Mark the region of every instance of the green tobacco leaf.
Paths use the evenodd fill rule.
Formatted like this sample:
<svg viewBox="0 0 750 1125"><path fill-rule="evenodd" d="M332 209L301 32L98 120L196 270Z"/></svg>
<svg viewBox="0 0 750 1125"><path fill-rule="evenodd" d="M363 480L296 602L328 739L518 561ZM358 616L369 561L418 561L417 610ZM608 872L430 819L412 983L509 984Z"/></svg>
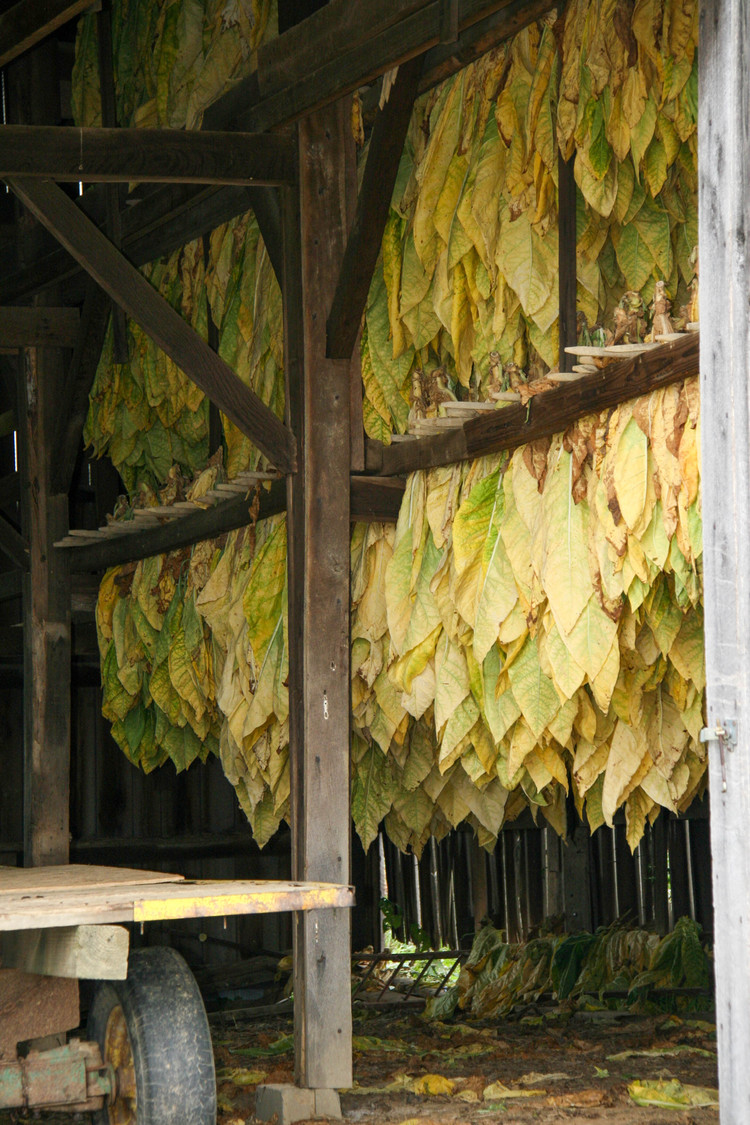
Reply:
<svg viewBox="0 0 750 1125"><path fill-rule="evenodd" d="M366 851L377 835L380 822L391 807L393 788L393 778L390 763L377 745L372 745L356 765L352 783L351 808L355 826Z"/></svg>
<svg viewBox="0 0 750 1125"><path fill-rule="evenodd" d="M708 1107L719 1108L719 1093L717 1089L699 1087L680 1083L677 1079L672 1080L634 1081L628 1087L628 1092L631 1098L637 1105L670 1109Z"/></svg>

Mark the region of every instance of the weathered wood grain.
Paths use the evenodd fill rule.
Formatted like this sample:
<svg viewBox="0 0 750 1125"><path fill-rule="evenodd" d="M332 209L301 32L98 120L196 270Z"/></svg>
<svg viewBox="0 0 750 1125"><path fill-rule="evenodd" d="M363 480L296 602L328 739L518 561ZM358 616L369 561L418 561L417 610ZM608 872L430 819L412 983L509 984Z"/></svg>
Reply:
<svg viewBox="0 0 750 1125"><path fill-rule="evenodd" d="M278 185L290 182L293 177L293 153L289 137L277 134L224 133L155 128L87 128L56 126L2 125L0 129L0 178L37 177L66 182L157 182Z"/></svg>
<svg viewBox="0 0 750 1125"><path fill-rule="evenodd" d="M372 131L354 219L349 235L327 323L327 355L334 359L348 359L352 356L381 246L384 230L422 68L421 57L416 57L400 67L387 102L379 111Z"/></svg>
<svg viewBox="0 0 750 1125"><path fill-rule="evenodd" d="M348 223L356 192L354 149L347 105L340 102L302 121L299 126L299 201L288 190L284 205L284 334L288 416L300 448L299 472L289 478L287 511L289 594L289 707L292 820L292 870L296 878L348 882L350 838L349 787L349 556L350 388L349 361L326 358L326 320L344 252ZM351 1085L351 1012L349 974L349 916L344 910L329 910L295 917L295 1031L297 1083L305 1087L334 1088ZM326 831L321 831L320 815L325 809Z"/></svg>
<svg viewBox="0 0 750 1125"><path fill-rule="evenodd" d="M733 721L737 724L737 743L726 745L723 757L716 737L709 743L710 825L713 878L716 1013L721 1125L744 1125L750 1110L750 1068L747 1063L750 1034L750 859L747 842L750 813L750 394L750 309L748 305L750 202L750 5L732 0L703 0L700 16L698 140L699 193L700 321L703 540L707 723L709 730Z"/></svg>
<svg viewBox="0 0 750 1125"><path fill-rule="evenodd" d="M57 186L47 181L12 179L8 183L22 201L91 275L124 309L266 456L276 467L285 472L292 470L295 463L295 441L283 424L255 393L245 386L234 372L201 338Z"/></svg>
<svg viewBox="0 0 750 1125"><path fill-rule="evenodd" d="M81 539L80 545L67 544L55 548L67 552L71 574L98 571L128 562L188 546L206 539L214 538L247 525L251 501L243 493L177 518L155 516L153 525L108 538ZM366 521L396 522L404 487L403 482L369 477L351 477L350 518L352 522ZM259 504L258 519L263 519L286 510L286 489L283 481L272 482L270 489L261 488L258 494Z"/></svg>
<svg viewBox="0 0 750 1125"><path fill-rule="evenodd" d="M483 414L446 433L385 446L370 440L367 444L367 469L383 475L394 475L435 467L515 448L528 442L560 432L583 416L616 406L620 403L698 373L699 353L699 333L691 333L674 342L613 364L604 370L572 382L563 383L556 389L532 398L527 406L516 404Z"/></svg>
<svg viewBox="0 0 750 1125"><path fill-rule="evenodd" d="M77 340L80 317L77 308L54 308L39 306L34 307L2 306L0 310L0 346L11 348L18 348L26 346L72 348Z"/></svg>
<svg viewBox="0 0 750 1125"><path fill-rule="evenodd" d="M577 293L576 216L576 185L574 175L574 156L565 161L560 154L558 160L558 232L559 242L558 265L559 303L559 370L564 373L572 370L574 357L565 352L565 348L577 344L576 304Z"/></svg>
<svg viewBox="0 0 750 1125"><path fill-rule="evenodd" d="M8 932L0 935L0 965L4 968L53 977L100 980L124 980L127 976L129 932L121 926L107 925L82 925L76 926Z"/></svg>
<svg viewBox="0 0 750 1125"><path fill-rule="evenodd" d="M216 102L205 115L204 126L212 128L233 128L261 131L295 120L374 79L396 65L400 65L440 43L443 0L429 0L420 4L394 5L401 8L395 23L392 2L385 4L378 0L349 0L345 3L329 3L308 19L259 51L257 70ZM458 0L458 27L461 31L507 7L514 21L519 18L518 7L505 0ZM287 43L288 36L302 33L307 32L304 52ZM341 31L344 10L347 23L362 29L349 37Z"/></svg>
<svg viewBox="0 0 750 1125"><path fill-rule="evenodd" d="M18 386L19 419L18 436L22 530L29 544L29 567L23 579L24 671L24 853L26 864L63 863L68 859L69 840L71 623L70 577L66 558L53 551L53 543L68 530L68 495L53 492L52 483L54 421L64 371L61 351L35 348L22 350Z"/></svg>
<svg viewBox="0 0 750 1125"><path fill-rule="evenodd" d="M4 66L91 6L94 0L19 0L16 4L9 8L0 15L0 67Z"/></svg>
<svg viewBox="0 0 750 1125"><path fill-rule="evenodd" d="M3 896L0 917L0 932L33 930L72 926L155 921L174 919L289 911L313 912L317 918L332 912L346 916L354 901L353 887L316 881L244 880L179 880L173 877L172 882L94 886L87 889L59 890L50 889L36 894L9 894ZM347 949L347 984L349 962Z"/></svg>

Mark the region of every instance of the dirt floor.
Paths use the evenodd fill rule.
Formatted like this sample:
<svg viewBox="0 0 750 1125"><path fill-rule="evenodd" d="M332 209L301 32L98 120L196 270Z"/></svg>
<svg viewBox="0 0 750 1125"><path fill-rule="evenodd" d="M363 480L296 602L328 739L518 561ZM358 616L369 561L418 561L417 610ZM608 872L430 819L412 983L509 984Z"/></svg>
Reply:
<svg viewBox="0 0 750 1125"><path fill-rule="evenodd" d="M344 1118L359 1125L447 1123L469 1125L498 1121L508 1125L545 1121L587 1121L613 1125L717 1122L717 1111L711 1108L663 1109L636 1106L627 1092L633 1080L665 1079L701 1087L716 1087L715 1032L710 1024L673 1017L643 1018L605 1014L578 1014L564 1021L531 1015L526 1022L495 1024L428 1024L415 1013L364 1013L355 1017L355 1091L341 1095ZM237 1081L291 1082L292 1055L268 1057L246 1055L249 1035L255 1049L278 1042L280 1036L291 1032L291 1022L276 1021L259 1026L215 1029L221 1125L234 1125L253 1120L253 1087L238 1088ZM650 1051L645 1055L611 1058L627 1051Z"/></svg>
<svg viewBox="0 0 750 1125"><path fill-rule="evenodd" d="M618 1013L536 1014L517 1022L428 1024L415 1011L364 1011L355 1016L355 1090L340 1097L345 1120L355 1125L482 1125L496 1121L506 1125L570 1121L619 1125L700 1125L719 1121L716 1109L639 1107L631 1098L627 1088L635 1081L672 1080L698 1087L716 1088L715 1032L711 1023L686 1017L637 1017ZM213 1017L219 1100L219 1125L253 1125L256 1084L292 1082L291 1018L258 1019ZM47 1125L64 1125L71 1117L0 1112L0 1125L42 1120ZM78 1115L78 1122L88 1122L88 1116Z"/></svg>

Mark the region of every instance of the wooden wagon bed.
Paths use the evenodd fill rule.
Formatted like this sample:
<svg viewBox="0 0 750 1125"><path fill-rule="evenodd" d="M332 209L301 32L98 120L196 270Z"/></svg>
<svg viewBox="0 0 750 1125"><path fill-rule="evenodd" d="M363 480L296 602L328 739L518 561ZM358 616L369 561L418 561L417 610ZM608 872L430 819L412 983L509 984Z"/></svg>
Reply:
<svg viewBox="0 0 750 1125"><path fill-rule="evenodd" d="M0 932L100 923L141 922L186 918L320 909L332 907L352 907L354 900L353 887L327 883L256 880L190 880L168 873L99 866L64 865L32 868L0 867Z"/></svg>

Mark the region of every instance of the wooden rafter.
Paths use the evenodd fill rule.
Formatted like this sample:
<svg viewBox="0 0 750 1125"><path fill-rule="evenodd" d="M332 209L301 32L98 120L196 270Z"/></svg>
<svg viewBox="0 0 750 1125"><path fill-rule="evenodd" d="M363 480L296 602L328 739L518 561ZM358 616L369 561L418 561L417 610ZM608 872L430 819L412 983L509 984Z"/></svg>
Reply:
<svg viewBox="0 0 750 1125"><path fill-rule="evenodd" d="M296 445L292 434L256 394L243 384L235 373L106 238L101 232L56 185L47 181L13 179L8 182L17 196L124 310L262 452L274 466L284 472L295 471Z"/></svg>
<svg viewBox="0 0 750 1125"><path fill-rule="evenodd" d="M154 128L85 128L58 126L5 125L0 128L0 179L19 176L48 178L64 182L158 182L277 185L292 182L294 177L293 147L286 136L274 134L227 133Z"/></svg>
<svg viewBox="0 0 750 1125"><path fill-rule="evenodd" d="M327 325L328 357L347 359L352 355L380 248L421 72L422 60L418 56L400 67L388 99L379 112L373 128L353 224L349 236Z"/></svg>
<svg viewBox="0 0 750 1125"><path fill-rule="evenodd" d="M170 184L150 189L147 194L127 204L121 214L122 248L134 265L143 265L159 257L167 256L187 242L202 235L254 207L259 193L274 193L274 188L229 186L225 187ZM27 299L30 295L52 284L69 281L81 272L80 266L65 250L51 243L47 253L33 264L16 270L0 278L0 303ZM104 199L100 193L107 185L95 185L86 192L80 202L81 210L99 226L105 223Z"/></svg>
<svg viewBox="0 0 750 1125"><path fill-rule="evenodd" d="M257 70L216 102L203 117L206 128L235 128L262 131L298 118L354 90L388 70L440 44L443 24L443 0L427 0L398 4L390 0L341 0L329 3L298 26L259 50ZM515 25L529 4L524 0L459 0L457 25L460 32L502 10ZM304 41L304 48L290 38L294 33ZM344 26L355 29L350 33L341 30Z"/></svg>
<svg viewBox="0 0 750 1125"><path fill-rule="evenodd" d="M56 548L68 553L70 573L92 572L185 547L209 538L214 538L245 526L249 523L250 499L244 493L221 501L213 505L170 519L169 508L163 511L155 510L152 527L134 527L132 532L127 532L127 525L116 525L101 534L101 538L77 538L72 534ZM403 482L398 480L358 477L352 477L350 507L351 521L396 523L404 488ZM262 488L258 494L259 502L258 519L264 519L287 510L284 481L274 481L269 489Z"/></svg>
<svg viewBox="0 0 750 1125"><path fill-rule="evenodd" d="M441 43L425 53L419 88L421 94L453 76L456 72L473 62L546 14L553 7L548 0L513 0L507 6L495 11L461 31L455 43Z"/></svg>
<svg viewBox="0 0 750 1125"><path fill-rule="evenodd" d="M76 308L26 307L6 307L0 307L0 347L4 349L13 349L32 346L73 347L78 336L79 316Z"/></svg>
<svg viewBox="0 0 750 1125"><path fill-rule="evenodd" d="M92 5L93 0L18 0L18 2L0 15L0 67L4 66Z"/></svg>
<svg viewBox="0 0 750 1125"><path fill-rule="evenodd" d="M132 261L139 265L172 252L187 241L200 236L255 205L251 195L274 190L265 188L215 187L198 187L191 185L169 185L158 188L141 199L129 201L122 213L123 247ZM427 52L419 89L421 93L454 74L463 67L543 15L549 8L549 0L514 0L510 4L491 13L462 31L456 44L439 44ZM66 252L56 249L30 267L17 270L0 278L0 302L22 300L47 285L67 280L79 271ZM245 112L259 95L252 79L220 98L204 115L204 125L219 128L231 127L237 115ZM98 196L96 185L84 194L82 205L98 224L104 222L103 197ZM275 270L281 257L271 249L280 243L263 224L261 209L256 212ZM291 30L274 42L286 42ZM331 42L351 42L345 36ZM335 6L330 2L321 13Z"/></svg>
<svg viewBox="0 0 750 1125"><path fill-rule="evenodd" d="M699 333L692 333L679 340L611 365L603 371L561 384L557 389L532 398L527 406L515 404L484 414L442 434L384 446L371 440L367 444L367 469L383 475L393 475L442 466L516 448L537 439L559 433L583 416L616 406L620 403L698 373L699 353Z"/></svg>

